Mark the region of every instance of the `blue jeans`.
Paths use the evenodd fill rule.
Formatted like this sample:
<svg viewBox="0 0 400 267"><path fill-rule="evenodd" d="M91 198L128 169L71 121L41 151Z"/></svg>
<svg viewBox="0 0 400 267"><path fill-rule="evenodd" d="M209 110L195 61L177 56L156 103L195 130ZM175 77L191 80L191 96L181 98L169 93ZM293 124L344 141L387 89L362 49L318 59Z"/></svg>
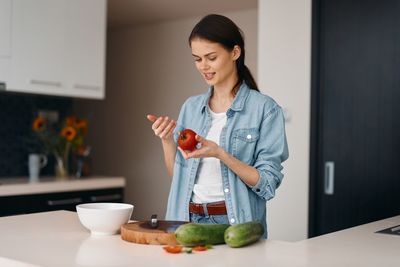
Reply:
<svg viewBox="0 0 400 267"><path fill-rule="evenodd" d="M190 221L193 222L197 223L214 224L229 224L228 216L226 215L207 215L192 213L190 213Z"/></svg>

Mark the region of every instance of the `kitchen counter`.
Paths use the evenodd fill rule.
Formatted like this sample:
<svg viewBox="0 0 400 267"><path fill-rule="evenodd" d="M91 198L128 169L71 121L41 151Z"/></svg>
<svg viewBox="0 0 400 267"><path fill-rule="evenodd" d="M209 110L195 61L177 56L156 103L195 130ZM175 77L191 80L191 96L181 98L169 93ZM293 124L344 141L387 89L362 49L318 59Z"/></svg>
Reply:
<svg viewBox="0 0 400 267"><path fill-rule="evenodd" d="M53 177L46 177L42 178L37 182L29 182L28 178L24 178L20 177L16 178L4 178L0 179L0 197L5 196L36 194L45 193L64 192L80 190L90 190L112 188L125 186L125 179L122 177L113 177L94 176L77 179L73 178L65 179L57 179Z"/></svg>
<svg viewBox="0 0 400 267"><path fill-rule="evenodd" d="M396 216L388 219L382 220L335 232L317 237L297 242L296 244L300 247L304 254L309 254L313 257L309 257L310 263L326 262L325 266L400 266L400 235L393 235L378 233L375 232L385 229L400 225L400 216Z"/></svg>
<svg viewBox="0 0 400 267"><path fill-rule="evenodd" d="M7 217L0 218L0 264L17 262L15 266L144 266L194 266L253 266L341 266L400 266L400 236L374 233L377 231L400 224L400 216L395 217L298 242L286 242L271 240L263 240L247 247L234 249L224 245L218 245L208 251L189 254L169 254L164 251L161 246L136 244L123 241L119 235L98 237L92 237L89 233L80 223L76 213L64 211L56 211Z"/></svg>

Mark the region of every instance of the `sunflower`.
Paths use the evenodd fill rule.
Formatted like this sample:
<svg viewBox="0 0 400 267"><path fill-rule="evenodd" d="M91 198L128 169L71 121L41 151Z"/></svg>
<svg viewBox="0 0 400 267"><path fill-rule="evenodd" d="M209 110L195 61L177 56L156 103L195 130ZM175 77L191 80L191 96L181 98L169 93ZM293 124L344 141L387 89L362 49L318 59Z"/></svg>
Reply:
<svg viewBox="0 0 400 267"><path fill-rule="evenodd" d="M33 122L32 127L35 132L40 132L44 130L45 126L45 122L43 118L39 116L39 117L36 118Z"/></svg>
<svg viewBox="0 0 400 267"><path fill-rule="evenodd" d="M68 140L68 141L72 141L76 136L77 135L77 131L75 130L76 129L70 126L66 126L68 127L63 128L61 132L61 136L62 136Z"/></svg>

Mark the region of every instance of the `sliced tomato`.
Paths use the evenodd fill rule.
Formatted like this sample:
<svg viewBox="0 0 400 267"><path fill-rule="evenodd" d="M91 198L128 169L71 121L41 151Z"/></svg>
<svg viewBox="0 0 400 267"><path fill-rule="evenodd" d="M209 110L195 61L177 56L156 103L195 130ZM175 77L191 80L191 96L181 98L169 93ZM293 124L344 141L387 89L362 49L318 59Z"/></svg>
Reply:
<svg viewBox="0 0 400 267"><path fill-rule="evenodd" d="M196 246L191 249L194 251L204 251L208 250L207 246Z"/></svg>
<svg viewBox="0 0 400 267"><path fill-rule="evenodd" d="M176 246L167 246L163 247L164 250L169 253L177 254L182 252L183 247L178 245Z"/></svg>

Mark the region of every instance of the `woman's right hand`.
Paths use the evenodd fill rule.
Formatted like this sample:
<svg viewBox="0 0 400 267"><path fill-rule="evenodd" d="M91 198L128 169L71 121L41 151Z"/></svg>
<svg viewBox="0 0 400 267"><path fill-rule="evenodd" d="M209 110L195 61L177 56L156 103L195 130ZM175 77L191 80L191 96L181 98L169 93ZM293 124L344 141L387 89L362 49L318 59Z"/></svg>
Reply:
<svg viewBox="0 0 400 267"><path fill-rule="evenodd" d="M149 114L148 116L147 114L147 119L152 122L153 122L152 127L153 132L154 130L154 134L163 140L167 140L169 139L173 140L173 130L174 130L176 126L176 121L172 119L171 119L167 116L162 116L158 117L154 115Z"/></svg>

